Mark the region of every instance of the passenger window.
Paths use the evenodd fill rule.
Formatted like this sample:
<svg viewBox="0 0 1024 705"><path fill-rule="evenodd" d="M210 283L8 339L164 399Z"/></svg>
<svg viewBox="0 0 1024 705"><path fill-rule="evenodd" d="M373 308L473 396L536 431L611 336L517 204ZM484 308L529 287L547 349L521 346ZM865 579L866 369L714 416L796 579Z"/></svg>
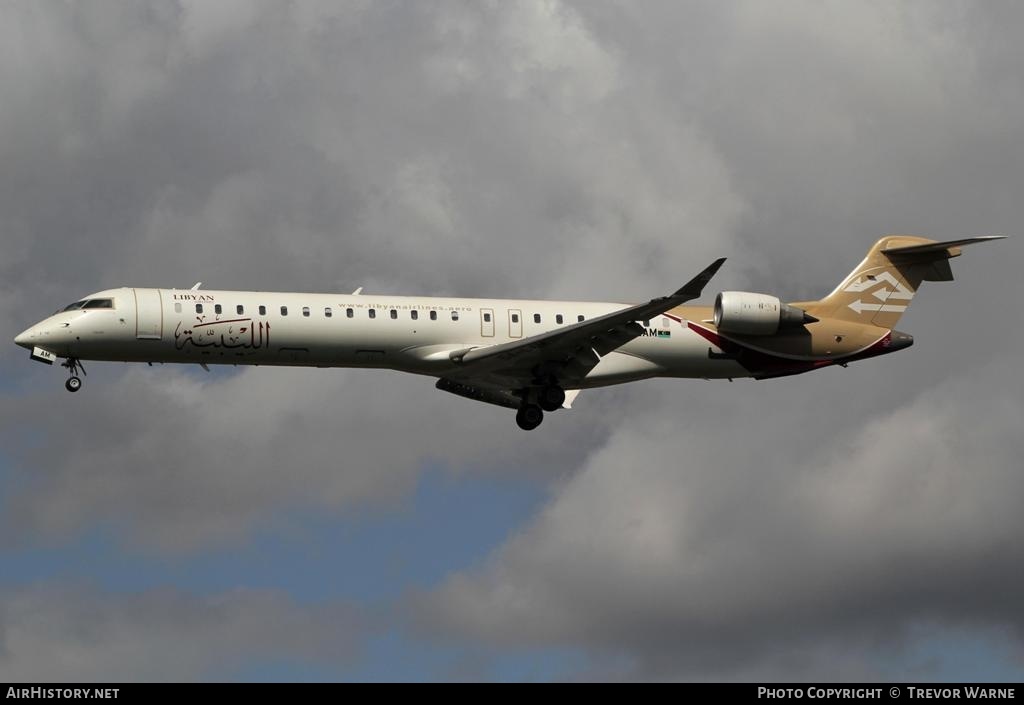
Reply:
<svg viewBox="0 0 1024 705"><path fill-rule="evenodd" d="M452 311L451 313L451 317L452 321L458 321L459 319L459 315L457 311Z"/></svg>
<svg viewBox="0 0 1024 705"><path fill-rule="evenodd" d="M491 314L489 313L485 313L484 316L484 321L487 322L491 322Z"/></svg>
<svg viewBox="0 0 1024 705"><path fill-rule="evenodd" d="M663 317L662 320L662 327L666 328L670 326L670 321L667 317Z"/></svg>
<svg viewBox="0 0 1024 705"><path fill-rule="evenodd" d="M577 317L577 321L579 322L583 322L585 319L586 318L582 315L578 315Z"/></svg>
<svg viewBox="0 0 1024 705"><path fill-rule="evenodd" d="M303 307L302 310L302 314L305 318L310 316L310 311L309 307Z"/></svg>
<svg viewBox="0 0 1024 705"><path fill-rule="evenodd" d="M215 304L215 314L221 314L222 312L222 308L221 304Z"/></svg>
<svg viewBox="0 0 1024 705"><path fill-rule="evenodd" d="M354 310L351 308L347 308L346 311L346 315L349 319L354 317Z"/></svg>
<svg viewBox="0 0 1024 705"><path fill-rule="evenodd" d="M239 316L244 314L244 306L242 305L237 305L236 308L236 312Z"/></svg>
<svg viewBox="0 0 1024 705"><path fill-rule="evenodd" d="M286 306L281 306L280 308L280 312L282 316L287 316L288 314L288 310Z"/></svg>
<svg viewBox="0 0 1024 705"><path fill-rule="evenodd" d="M375 319L376 315L375 309L374 308L370 308L368 312L369 314L369 318L374 319Z"/></svg>
<svg viewBox="0 0 1024 705"><path fill-rule="evenodd" d="M392 320L397 319L398 315L396 309L391 309L390 312L390 316Z"/></svg>
<svg viewBox="0 0 1024 705"><path fill-rule="evenodd" d="M197 314L202 314L203 312L203 304L196 303L195 308Z"/></svg>
<svg viewBox="0 0 1024 705"><path fill-rule="evenodd" d="M330 307L326 307L324 311L324 316L328 318L332 317L332 310Z"/></svg>
<svg viewBox="0 0 1024 705"><path fill-rule="evenodd" d="M430 320L435 321L437 320L437 312L433 310L431 310L429 314L429 316Z"/></svg>
<svg viewBox="0 0 1024 705"><path fill-rule="evenodd" d="M261 316L265 316L266 314L266 309L265 305L261 305L258 307L259 315Z"/></svg>
<svg viewBox="0 0 1024 705"><path fill-rule="evenodd" d="M512 314L511 319L513 323L518 323L519 321L519 314Z"/></svg>
<svg viewBox="0 0 1024 705"><path fill-rule="evenodd" d="M560 325L563 324L563 315L561 314L557 314L556 317L556 323Z"/></svg>
<svg viewBox="0 0 1024 705"><path fill-rule="evenodd" d="M410 313L411 319L414 320L418 320L418 310L413 309Z"/></svg>
<svg viewBox="0 0 1024 705"><path fill-rule="evenodd" d="M181 313L182 311L182 307L180 302L176 302L174 305L174 309L175 313Z"/></svg>
<svg viewBox="0 0 1024 705"><path fill-rule="evenodd" d="M535 313L533 317L535 323L540 323L541 321L541 316L539 313Z"/></svg>

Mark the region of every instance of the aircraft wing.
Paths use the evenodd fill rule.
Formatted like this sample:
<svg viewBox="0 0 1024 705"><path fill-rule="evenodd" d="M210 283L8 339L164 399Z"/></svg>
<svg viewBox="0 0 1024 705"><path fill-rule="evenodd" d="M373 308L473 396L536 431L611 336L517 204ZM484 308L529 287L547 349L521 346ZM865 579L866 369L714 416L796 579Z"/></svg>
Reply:
<svg viewBox="0 0 1024 705"><path fill-rule="evenodd" d="M529 386L540 376L554 376L563 387L571 387L579 383L599 361L601 357L643 334L644 328L638 321L648 320L684 303L699 297L704 287L726 260L722 258L714 262L674 293L588 320L519 340L487 347L468 348L451 352L448 357L460 367L456 372L447 376L454 382L490 387L500 386L513 389Z"/></svg>

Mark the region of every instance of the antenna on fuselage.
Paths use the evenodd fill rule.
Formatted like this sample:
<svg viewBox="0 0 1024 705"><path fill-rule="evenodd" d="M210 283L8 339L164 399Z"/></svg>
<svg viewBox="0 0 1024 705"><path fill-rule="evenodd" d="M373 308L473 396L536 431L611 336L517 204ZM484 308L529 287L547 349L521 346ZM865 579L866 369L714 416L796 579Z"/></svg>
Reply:
<svg viewBox="0 0 1024 705"><path fill-rule="evenodd" d="M351 295L360 295L363 289L362 285L355 290L353 291Z"/></svg>
<svg viewBox="0 0 1024 705"><path fill-rule="evenodd" d="M200 282L196 282L191 288L190 290L199 290L202 284L201 280Z"/></svg>

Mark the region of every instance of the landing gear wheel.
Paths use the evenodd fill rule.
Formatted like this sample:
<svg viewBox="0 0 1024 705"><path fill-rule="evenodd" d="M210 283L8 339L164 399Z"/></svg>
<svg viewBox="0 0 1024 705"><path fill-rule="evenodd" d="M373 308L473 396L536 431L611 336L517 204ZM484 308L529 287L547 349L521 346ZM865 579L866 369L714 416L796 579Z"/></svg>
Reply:
<svg viewBox="0 0 1024 705"><path fill-rule="evenodd" d="M543 411L538 405L528 404L520 408L517 413L516 418L517 423L522 430L532 430L539 426L543 420Z"/></svg>
<svg viewBox="0 0 1024 705"><path fill-rule="evenodd" d="M566 396L565 392L562 388L553 385L541 388L538 392L538 404L544 411L551 412L555 411L561 408Z"/></svg>
<svg viewBox="0 0 1024 705"><path fill-rule="evenodd" d="M81 388L82 384L81 379L75 376L72 376L66 381L65 386L68 392L77 392Z"/></svg>

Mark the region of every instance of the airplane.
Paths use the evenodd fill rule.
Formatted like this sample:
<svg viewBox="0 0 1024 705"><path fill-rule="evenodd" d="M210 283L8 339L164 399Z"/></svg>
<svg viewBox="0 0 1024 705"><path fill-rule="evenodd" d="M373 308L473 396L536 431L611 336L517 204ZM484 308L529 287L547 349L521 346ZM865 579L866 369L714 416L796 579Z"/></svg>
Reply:
<svg viewBox="0 0 1024 705"><path fill-rule="evenodd" d="M348 295L202 290L200 282L190 289L120 288L96 292L65 307L19 334L14 343L30 350L30 358L50 365L62 357L68 370L67 391L76 392L82 387L83 360L143 362L210 364L382 368L435 377L438 390L515 410L518 427L529 431L540 425L545 413L569 407L581 390L658 377L719 379L784 377L891 353L912 346L913 337L893 329L924 281L952 281L949 259L960 255L964 246L1006 237L980 236L944 242L896 234L878 240L861 263L829 294L820 300L785 303L769 294L734 291L719 292L712 306L683 305L697 298L726 259L716 260L674 293L637 304L594 302L417 297L362 294L361 288Z"/></svg>

